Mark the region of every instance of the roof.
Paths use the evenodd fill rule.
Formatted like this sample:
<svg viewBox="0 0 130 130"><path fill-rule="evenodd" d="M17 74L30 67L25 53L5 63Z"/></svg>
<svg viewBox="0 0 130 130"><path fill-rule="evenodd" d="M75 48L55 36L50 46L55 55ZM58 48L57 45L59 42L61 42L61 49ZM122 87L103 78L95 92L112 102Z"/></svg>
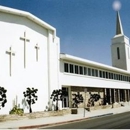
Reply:
<svg viewBox="0 0 130 130"><path fill-rule="evenodd" d="M95 67L101 68L107 70L115 71L121 73L130 74L128 71L114 67L107 65L92 61L77 57L63 53L60 54L60 59L68 61L75 62L80 64L84 64L89 65Z"/></svg>
<svg viewBox="0 0 130 130"><path fill-rule="evenodd" d="M12 14L25 17L38 24L45 28L46 28L53 31L54 33L54 38L56 35L56 29L50 25L40 19L32 14L28 12L20 10L7 7L1 6L0 7L0 12L9 13L7 14Z"/></svg>
<svg viewBox="0 0 130 130"><path fill-rule="evenodd" d="M124 34L123 31L122 25L119 12L118 10L117 14L116 27L116 35L121 34L123 35Z"/></svg>

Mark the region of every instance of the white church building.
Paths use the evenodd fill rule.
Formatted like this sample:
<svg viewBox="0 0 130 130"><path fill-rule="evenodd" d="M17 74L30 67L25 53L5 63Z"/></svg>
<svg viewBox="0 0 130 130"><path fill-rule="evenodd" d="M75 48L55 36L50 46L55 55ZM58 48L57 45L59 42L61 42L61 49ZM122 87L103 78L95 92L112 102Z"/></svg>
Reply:
<svg viewBox="0 0 130 130"><path fill-rule="evenodd" d="M87 99L91 93L96 93L100 94L103 99L107 94L107 100L108 104L115 103L126 102L126 103L130 101L130 51L129 38L124 35L119 13L117 11L116 34L112 39L111 49L112 55L112 66L110 66L77 57L62 53L60 53L60 39L56 35L56 29L50 25L41 20L35 16L27 12L5 7L0 6L0 64L0 86L4 87L7 91L7 102L4 108L1 107L0 114L8 114L12 108L14 104L14 102L20 106L20 108L24 108L25 113L29 111L22 102L24 98L23 93L27 87L33 87L38 89L38 101L32 107L32 111L44 111L48 105L50 101L50 97L53 90L58 89L62 89L67 91L68 95L64 99L60 105L60 108L68 108L72 107L72 101L73 103L72 94L79 92L84 96L84 92L85 88L87 89ZM78 107L82 107L83 103L82 105Z"/></svg>

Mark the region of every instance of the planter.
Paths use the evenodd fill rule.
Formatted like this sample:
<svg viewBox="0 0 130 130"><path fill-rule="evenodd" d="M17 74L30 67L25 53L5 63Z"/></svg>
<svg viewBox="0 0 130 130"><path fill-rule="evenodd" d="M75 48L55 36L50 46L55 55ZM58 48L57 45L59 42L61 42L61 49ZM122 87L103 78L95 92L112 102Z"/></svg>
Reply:
<svg viewBox="0 0 130 130"><path fill-rule="evenodd" d="M16 120L27 119L25 118L30 119L41 118L45 117L56 116L62 116L68 114L72 113L71 112L71 110L69 109L63 109L65 110L53 111L41 111L29 113L25 113L21 116L16 114L5 115L7 114L3 115L0 115L0 122L5 121L9 121Z"/></svg>
<svg viewBox="0 0 130 130"><path fill-rule="evenodd" d="M72 108L71 110L71 114L78 114L78 109L76 108Z"/></svg>

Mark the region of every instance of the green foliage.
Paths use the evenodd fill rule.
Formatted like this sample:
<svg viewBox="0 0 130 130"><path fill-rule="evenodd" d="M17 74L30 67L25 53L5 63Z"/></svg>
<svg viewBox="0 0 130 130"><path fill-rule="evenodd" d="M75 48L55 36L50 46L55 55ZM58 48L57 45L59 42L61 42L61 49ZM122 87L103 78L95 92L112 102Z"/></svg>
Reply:
<svg viewBox="0 0 130 130"><path fill-rule="evenodd" d="M7 104L6 94L7 90L5 89L3 88L5 87L0 87L0 110L2 106L3 108L5 105L6 102Z"/></svg>
<svg viewBox="0 0 130 130"><path fill-rule="evenodd" d="M17 105L15 105L9 113L10 114L14 114L21 115L22 116L24 112L23 109L17 107Z"/></svg>
<svg viewBox="0 0 130 130"><path fill-rule="evenodd" d="M26 101L27 101L27 102L29 106L29 112L32 113L32 109L31 106L33 103L34 105L37 100L38 100L38 96L36 96L36 94L38 90L39 89L30 88L26 88L28 89L24 92L23 93L24 96Z"/></svg>

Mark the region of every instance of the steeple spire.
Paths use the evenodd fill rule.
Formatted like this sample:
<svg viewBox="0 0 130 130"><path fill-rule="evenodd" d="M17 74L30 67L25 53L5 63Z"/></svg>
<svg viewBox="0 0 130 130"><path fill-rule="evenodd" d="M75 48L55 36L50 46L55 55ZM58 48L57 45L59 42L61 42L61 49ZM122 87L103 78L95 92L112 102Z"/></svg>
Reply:
<svg viewBox="0 0 130 130"><path fill-rule="evenodd" d="M123 31L122 25L119 13L119 11L117 11L117 15L116 24L116 35L121 34L123 35L124 34Z"/></svg>

